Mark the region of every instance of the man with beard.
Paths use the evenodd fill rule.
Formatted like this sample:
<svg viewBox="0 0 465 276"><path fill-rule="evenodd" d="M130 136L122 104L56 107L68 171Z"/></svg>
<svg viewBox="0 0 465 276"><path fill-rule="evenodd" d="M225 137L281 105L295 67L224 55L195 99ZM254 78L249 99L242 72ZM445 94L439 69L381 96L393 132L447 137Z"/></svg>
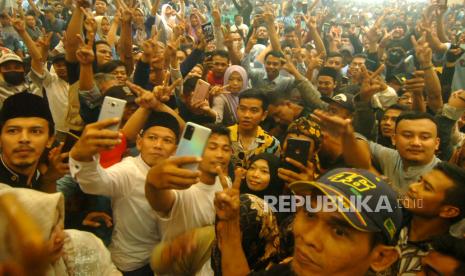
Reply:
<svg viewBox="0 0 465 276"><path fill-rule="evenodd" d="M0 182L15 187L30 188L45 191L55 191L55 181L63 175L57 175L52 166L44 174L43 171L39 172L39 165L40 159L46 149L51 147L54 139L54 125L52 116L45 100L39 96L24 92L12 96L6 99L0 112L0 121L1 127L0 142L2 150L0 161ZM62 155L57 155L57 159L66 157Z"/></svg>

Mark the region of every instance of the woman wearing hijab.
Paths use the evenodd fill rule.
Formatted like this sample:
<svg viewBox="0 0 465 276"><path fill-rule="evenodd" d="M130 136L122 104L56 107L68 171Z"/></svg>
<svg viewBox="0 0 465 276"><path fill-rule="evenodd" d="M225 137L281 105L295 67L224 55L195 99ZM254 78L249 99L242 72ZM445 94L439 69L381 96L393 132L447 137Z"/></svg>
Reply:
<svg viewBox="0 0 465 276"><path fill-rule="evenodd" d="M49 249L48 254L51 260L46 272L46 276L89 275L121 275L112 262L109 251L105 247L101 240L89 232L74 230L64 230L64 196L60 193L49 194L30 189L14 188L0 183L0 197L6 194L10 194L14 195L19 203L27 213L38 225L41 231ZM5 216L0 216L0 263L5 261L13 256L11 240L11 233L8 232L9 228Z"/></svg>
<svg viewBox="0 0 465 276"><path fill-rule="evenodd" d="M226 126L230 126L237 123L237 109L239 101L239 94L243 91L247 89L248 85L248 76L246 71L243 67L236 65L232 65L225 71L224 78L224 83L227 88L226 89L225 93L220 94L213 99L213 104L212 109L217 113L216 119L216 123L221 123ZM219 88L212 88L215 89L221 89Z"/></svg>
<svg viewBox="0 0 465 276"><path fill-rule="evenodd" d="M250 165L247 171L245 178L242 182L240 189L241 194L247 193L252 194L263 199L267 195L278 197L283 192L284 184L282 180L278 176L278 169L280 166L280 161L278 157L268 153L262 153L252 157L250 161Z"/></svg>
<svg viewBox="0 0 465 276"><path fill-rule="evenodd" d="M97 16L96 15L95 20L97 24L97 33L98 37L96 37L96 41L101 40L107 41L107 36L110 30L111 22L108 16Z"/></svg>

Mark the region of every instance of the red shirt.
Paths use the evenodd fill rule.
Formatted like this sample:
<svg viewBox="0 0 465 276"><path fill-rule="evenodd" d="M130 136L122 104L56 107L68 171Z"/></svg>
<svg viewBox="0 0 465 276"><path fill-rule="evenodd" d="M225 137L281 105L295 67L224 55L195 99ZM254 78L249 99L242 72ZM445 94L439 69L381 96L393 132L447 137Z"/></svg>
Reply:
<svg viewBox="0 0 465 276"><path fill-rule="evenodd" d="M209 71L207 75L207 82L211 84L210 85L214 86L219 85L223 86L224 81L224 77L223 76L219 78L215 77L214 73L211 71Z"/></svg>
<svg viewBox="0 0 465 276"><path fill-rule="evenodd" d="M100 164L103 168L107 168L121 161L124 153L125 153L127 146L127 141L125 135L123 134L122 136L121 143L111 150L101 152L100 155Z"/></svg>

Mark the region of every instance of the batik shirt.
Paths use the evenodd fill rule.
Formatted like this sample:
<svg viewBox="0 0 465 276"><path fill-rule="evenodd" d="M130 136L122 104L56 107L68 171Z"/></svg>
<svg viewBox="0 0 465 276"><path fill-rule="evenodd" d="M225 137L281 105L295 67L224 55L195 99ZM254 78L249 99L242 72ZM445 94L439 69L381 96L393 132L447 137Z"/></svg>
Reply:
<svg viewBox="0 0 465 276"><path fill-rule="evenodd" d="M260 127L258 127L257 134L255 140L251 144L248 149L244 149L239 139L238 126L237 124L229 127L231 134L230 134L233 152L232 159L234 166L241 166L245 168L249 165L248 162L252 156L265 152L273 154L279 157L280 151L280 144L278 140L273 136L269 134L264 130Z"/></svg>

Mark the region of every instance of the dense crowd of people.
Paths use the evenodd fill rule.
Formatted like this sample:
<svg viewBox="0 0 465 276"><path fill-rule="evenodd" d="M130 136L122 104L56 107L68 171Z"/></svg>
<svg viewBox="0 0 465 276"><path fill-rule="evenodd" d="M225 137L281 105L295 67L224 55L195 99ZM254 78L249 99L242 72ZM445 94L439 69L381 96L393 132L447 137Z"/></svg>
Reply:
<svg viewBox="0 0 465 276"><path fill-rule="evenodd" d="M342 275L465 275L465 3L447 5L447 1L408 1L268 0L62 0L0 1L0 160L0 275ZM180 154L181 141L189 143L188 131L208 131L208 135L191 142L190 149L201 152L198 156ZM103 119L108 98L126 102L121 117Z"/></svg>

